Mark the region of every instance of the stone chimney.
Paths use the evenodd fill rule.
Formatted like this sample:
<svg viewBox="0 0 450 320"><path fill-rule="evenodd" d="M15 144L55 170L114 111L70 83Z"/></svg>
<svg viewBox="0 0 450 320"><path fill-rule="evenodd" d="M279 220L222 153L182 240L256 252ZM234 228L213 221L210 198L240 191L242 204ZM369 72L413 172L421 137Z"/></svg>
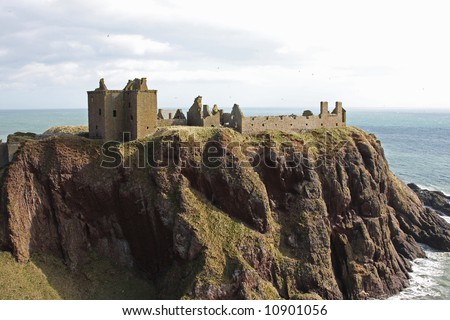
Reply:
<svg viewBox="0 0 450 320"><path fill-rule="evenodd" d="M105 78L101 78L99 81L99 90L105 91L108 90L105 84L104 79Z"/></svg>
<svg viewBox="0 0 450 320"><path fill-rule="evenodd" d="M142 78L141 81L141 88L139 89L144 90L148 90L147 82L147 78Z"/></svg>
<svg viewBox="0 0 450 320"><path fill-rule="evenodd" d="M328 102L326 101L321 101L320 104L320 115L323 119L323 117L327 117L329 113L328 110Z"/></svg>
<svg viewBox="0 0 450 320"><path fill-rule="evenodd" d="M336 101L335 106L335 110L337 115L338 114L342 113L342 102L338 101Z"/></svg>
<svg viewBox="0 0 450 320"><path fill-rule="evenodd" d="M134 88L132 89L136 90L140 90L141 88L141 80L137 78L135 79L134 80Z"/></svg>

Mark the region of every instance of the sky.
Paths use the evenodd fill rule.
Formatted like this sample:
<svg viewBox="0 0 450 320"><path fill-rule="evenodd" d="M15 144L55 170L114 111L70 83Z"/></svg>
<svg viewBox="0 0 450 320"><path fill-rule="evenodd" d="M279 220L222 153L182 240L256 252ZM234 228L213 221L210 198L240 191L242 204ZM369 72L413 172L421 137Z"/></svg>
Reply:
<svg viewBox="0 0 450 320"><path fill-rule="evenodd" d="M252 1L236 0L219 1L129 0L123 1L89 0L2 0L0 4L0 109L37 108L87 108L86 91L96 89L99 78L104 78L108 89L122 89L129 79L147 77L150 88L158 90L158 106L164 108L188 108L196 96L201 95L205 104L216 104L228 110L236 102L243 108L252 107L319 109L319 101L342 101L346 109L367 108L428 109L449 110L450 42L447 37L450 26L446 1L346 1L285 1Z"/></svg>

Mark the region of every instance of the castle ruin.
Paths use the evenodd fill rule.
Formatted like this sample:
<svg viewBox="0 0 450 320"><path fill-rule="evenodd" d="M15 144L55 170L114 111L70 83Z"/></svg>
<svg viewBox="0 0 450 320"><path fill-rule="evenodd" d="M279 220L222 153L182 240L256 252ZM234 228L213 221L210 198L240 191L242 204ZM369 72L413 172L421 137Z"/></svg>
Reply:
<svg viewBox="0 0 450 320"><path fill-rule="evenodd" d="M309 109L301 115L257 116L245 117L239 106L235 104L230 113L226 113L215 104L212 109L207 105L203 105L201 96L197 97L185 116L181 109L167 110L157 108L157 90L148 90L146 78L129 80L124 90L108 90L103 79L100 79L99 87L93 91L88 91L89 125L89 137L95 139L116 140L120 141L125 133L129 133L128 139L133 140L145 137L153 132L157 127L178 126L225 127L231 128L243 134L251 134L269 130L276 130L297 132L309 129L344 127L346 123L346 112L341 102L336 102L334 110L329 113L328 102L320 102L320 115L314 115Z"/></svg>
<svg viewBox="0 0 450 320"><path fill-rule="evenodd" d="M181 109L167 110L157 108L157 90L149 90L146 78L129 80L123 90L109 90L106 85L104 79L100 79L98 88L93 91L88 91L89 137L93 139L114 140L118 141L139 139L153 133L158 127L177 126L223 127L232 129L244 134L252 134L270 130L276 130L296 132L311 129L346 127L346 112L341 102L337 102L333 111L329 112L327 102L320 102L320 115L314 115L309 109L301 115L259 116L245 117L239 106L235 104L229 114L215 104L212 109L207 105L203 105L201 96L196 97L186 116ZM0 140L0 168L7 166L20 146L20 143L9 140L5 143Z"/></svg>
<svg viewBox="0 0 450 320"><path fill-rule="evenodd" d="M108 140L121 140L124 132L130 133L129 139L134 140L145 136L153 132L156 127L157 117L157 90L148 90L146 78L139 79L129 80L127 84L123 90L108 90L105 84L104 79L100 79L99 87L93 91L88 91L89 137Z"/></svg>

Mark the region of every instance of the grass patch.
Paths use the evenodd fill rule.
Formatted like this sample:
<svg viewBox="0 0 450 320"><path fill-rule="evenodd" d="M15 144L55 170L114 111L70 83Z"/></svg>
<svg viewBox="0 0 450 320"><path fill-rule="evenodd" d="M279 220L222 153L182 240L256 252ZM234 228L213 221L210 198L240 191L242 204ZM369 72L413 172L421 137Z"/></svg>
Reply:
<svg viewBox="0 0 450 320"><path fill-rule="evenodd" d="M17 263L9 252L0 252L0 299L4 300L9 299L17 300L40 299L61 299L61 297L57 291L51 286L46 276L41 269L31 262L27 264L21 265Z"/></svg>
<svg viewBox="0 0 450 320"><path fill-rule="evenodd" d="M154 299L155 291L151 283L141 275L132 270L118 266L106 259L94 256L89 263L81 267L79 271L72 271L59 259L53 256L40 254L35 254L28 264L18 264L9 252L0 252L0 299L12 299L16 300L29 299L123 299Z"/></svg>
<svg viewBox="0 0 450 320"><path fill-rule="evenodd" d="M204 268L197 277L198 282L216 285L220 285L231 281L233 271L239 269L252 271L254 270L242 256L242 252L246 247L262 245L271 251L274 251L273 240L270 235L263 235L251 229L241 222L230 217L218 209L193 191L185 189L184 193L191 208L183 217L193 227L200 241L206 248L204 260ZM254 298L273 299L279 299L279 296L272 284L260 278L260 288L264 292L255 293Z"/></svg>

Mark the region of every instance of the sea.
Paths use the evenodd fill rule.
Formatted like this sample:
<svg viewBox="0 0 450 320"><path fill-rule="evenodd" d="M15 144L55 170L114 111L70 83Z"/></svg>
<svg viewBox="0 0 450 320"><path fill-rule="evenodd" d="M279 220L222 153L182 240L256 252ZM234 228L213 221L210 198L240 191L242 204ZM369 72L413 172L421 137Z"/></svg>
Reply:
<svg viewBox="0 0 450 320"><path fill-rule="evenodd" d="M347 124L359 127L377 136L384 148L386 157L393 172L406 183L413 182L423 188L431 190L439 190L450 196L450 110L437 111L424 108L420 110L365 109L347 110ZM411 276L410 286L391 299L450 299L450 252L438 252L424 245L427 255L427 259L418 259L414 261ZM0 110L0 139L6 141L7 135L18 131L27 132L42 133L52 126L71 125L88 125L87 109L63 109L35 110ZM298 114L300 110L292 108L245 108L245 115L281 115ZM450 223L450 217L444 218Z"/></svg>

